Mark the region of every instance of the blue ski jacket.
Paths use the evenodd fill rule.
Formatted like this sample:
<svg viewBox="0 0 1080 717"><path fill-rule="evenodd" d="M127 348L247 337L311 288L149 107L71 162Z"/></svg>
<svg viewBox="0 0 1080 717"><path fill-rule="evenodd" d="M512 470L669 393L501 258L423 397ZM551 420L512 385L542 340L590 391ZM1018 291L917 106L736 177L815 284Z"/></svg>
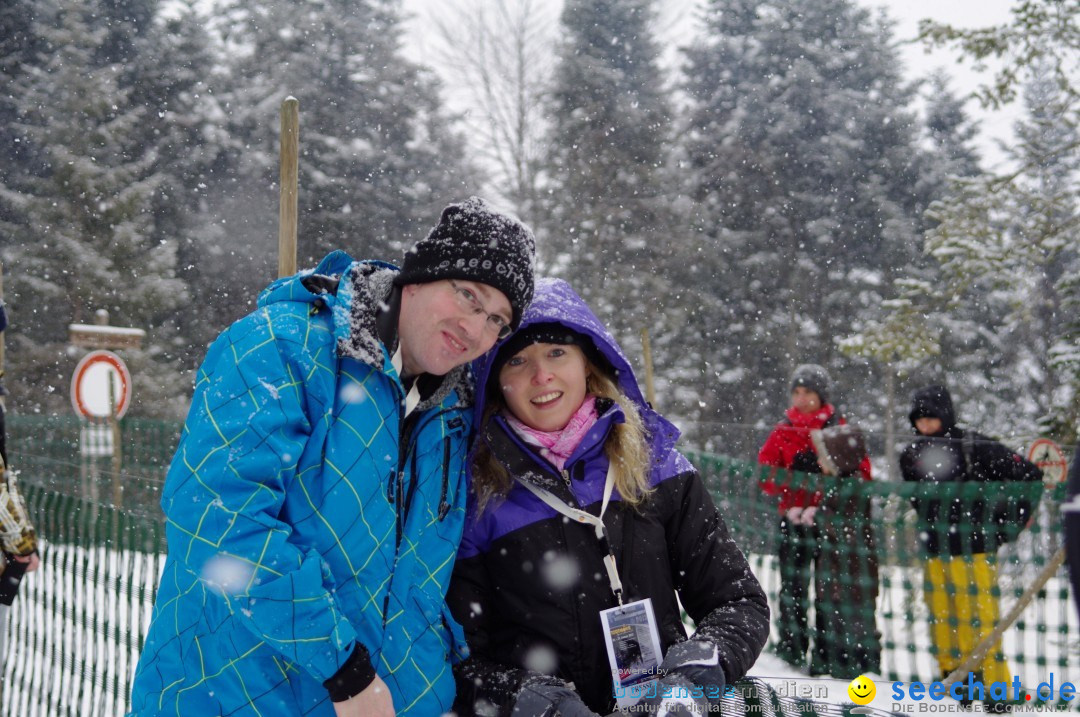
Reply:
<svg viewBox="0 0 1080 717"><path fill-rule="evenodd" d="M133 682L132 715L283 715L334 715L325 680L334 676L358 645L367 650L377 673L389 686L398 715L436 716L450 709L455 694L451 664L467 656L461 629L446 609L445 594L464 522L464 461L470 424L471 380L466 366L449 373L406 420L402 384L376 329L376 308L389 296L396 268L381 262L357 262L337 251L313 269L273 283L261 294L256 311L234 323L212 344L198 375L189 415L162 494L169 548L149 631Z"/></svg>

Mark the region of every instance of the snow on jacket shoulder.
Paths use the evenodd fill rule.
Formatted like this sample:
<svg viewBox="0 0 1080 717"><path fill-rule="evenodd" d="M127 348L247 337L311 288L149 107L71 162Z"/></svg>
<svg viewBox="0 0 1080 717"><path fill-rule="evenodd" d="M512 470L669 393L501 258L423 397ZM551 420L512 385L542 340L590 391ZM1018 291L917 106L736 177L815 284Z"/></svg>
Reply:
<svg viewBox="0 0 1080 717"><path fill-rule="evenodd" d="M315 269L275 282L262 294L257 310L233 324L213 343L200 370L181 441L167 475L162 499L169 549L150 628L133 683L133 715L334 715L324 683L360 645L391 691L398 714L433 715L448 710L455 694L449 661L465 656L462 633L445 608L444 595L464 520L463 459L471 414L461 398L466 372L456 372L404 423L401 383L374 331L375 306L388 295L396 268L380 262L356 262L336 251ZM315 274L336 279L336 290L313 294L304 282Z"/></svg>
<svg viewBox="0 0 1080 717"><path fill-rule="evenodd" d="M535 682L572 683L587 705L601 715L613 711L613 687L598 612L617 605L603 563L604 553L592 527L569 521L516 482L504 500L491 503L479 516L471 493L469 515L447 602L465 628L472 655L454 668L458 679L457 714L470 715L486 702L500 714L509 714L523 685ZM697 637L715 643L728 682L741 678L757 658L769 634L767 599L694 468L674 447L679 431L645 403L624 355L588 308L563 282L538 282L533 304L525 313L523 325L555 320L589 337L617 372L620 385L643 415L653 460L650 481L655 490L637 510L624 503L616 490L604 518L627 601L651 597L663 648L686 639L675 592L698 627ZM480 436L512 474L536 482L595 515L599 513L608 461L603 447L611 427L622 419L622 407L604 399L597 401L600 417L564 465L571 482L568 487L554 468L522 443L500 416L487 423ZM482 364L477 373L479 411L489 366Z"/></svg>

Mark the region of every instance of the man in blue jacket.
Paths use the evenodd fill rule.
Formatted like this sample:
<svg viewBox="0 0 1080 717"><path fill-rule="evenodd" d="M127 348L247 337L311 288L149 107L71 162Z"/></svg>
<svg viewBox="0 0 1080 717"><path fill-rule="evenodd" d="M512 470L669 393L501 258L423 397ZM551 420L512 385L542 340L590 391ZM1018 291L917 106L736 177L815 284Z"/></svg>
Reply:
<svg viewBox="0 0 1080 717"><path fill-rule="evenodd" d="M401 269L379 261L354 261L342 252L331 253L315 268L275 282L261 294L256 311L233 324L212 344L200 369L182 438L167 475L162 498L169 547L151 623L133 682L132 715L437 715L449 710L455 694L451 664L467 655L461 630L445 606L445 594L463 526L465 497L463 467L470 425L471 381L466 365L516 328L533 292L534 238L527 227L476 198L446 207L438 224L406 254Z"/></svg>

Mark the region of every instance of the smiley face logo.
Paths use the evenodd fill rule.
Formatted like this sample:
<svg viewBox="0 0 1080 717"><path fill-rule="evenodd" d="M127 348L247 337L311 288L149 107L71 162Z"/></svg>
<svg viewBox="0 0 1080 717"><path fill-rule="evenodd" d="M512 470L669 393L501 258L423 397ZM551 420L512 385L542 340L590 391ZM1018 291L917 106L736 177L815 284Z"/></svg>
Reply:
<svg viewBox="0 0 1080 717"><path fill-rule="evenodd" d="M865 676L861 675L850 682L847 690L849 698L857 705L867 705L873 700L876 694L876 686L874 682Z"/></svg>

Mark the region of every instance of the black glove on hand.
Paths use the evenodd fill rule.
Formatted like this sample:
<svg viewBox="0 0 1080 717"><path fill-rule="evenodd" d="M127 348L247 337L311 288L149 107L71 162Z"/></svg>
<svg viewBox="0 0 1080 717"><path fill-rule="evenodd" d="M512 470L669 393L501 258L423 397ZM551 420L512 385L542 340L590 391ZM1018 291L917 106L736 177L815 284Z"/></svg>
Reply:
<svg viewBox="0 0 1080 717"><path fill-rule="evenodd" d="M717 704L722 699L726 683L726 677L719 663L718 651L715 645L709 641L692 639L687 641L675 644L670 647L660 668L667 677L678 676L703 690L706 700Z"/></svg>
<svg viewBox="0 0 1080 717"><path fill-rule="evenodd" d="M564 685L552 684L531 684L523 687L516 700L511 714L515 717L600 717L584 704L577 693Z"/></svg>

